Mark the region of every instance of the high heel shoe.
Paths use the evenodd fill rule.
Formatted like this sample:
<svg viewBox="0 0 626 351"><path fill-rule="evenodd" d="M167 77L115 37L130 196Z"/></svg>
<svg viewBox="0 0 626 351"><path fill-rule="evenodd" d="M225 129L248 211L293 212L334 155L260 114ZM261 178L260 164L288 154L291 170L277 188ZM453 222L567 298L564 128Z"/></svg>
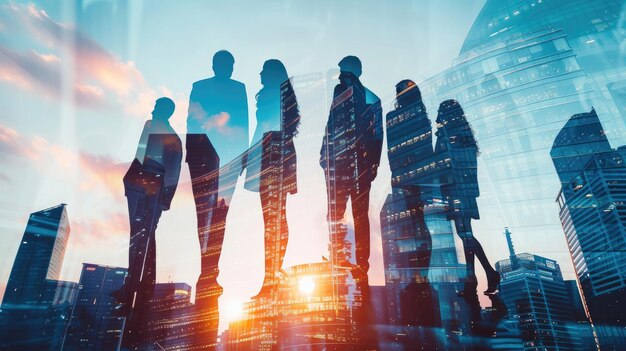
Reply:
<svg viewBox="0 0 626 351"><path fill-rule="evenodd" d="M495 272L487 274L488 284L488 288L483 293L487 295L494 294L499 291L500 287L501 276L498 272Z"/></svg>

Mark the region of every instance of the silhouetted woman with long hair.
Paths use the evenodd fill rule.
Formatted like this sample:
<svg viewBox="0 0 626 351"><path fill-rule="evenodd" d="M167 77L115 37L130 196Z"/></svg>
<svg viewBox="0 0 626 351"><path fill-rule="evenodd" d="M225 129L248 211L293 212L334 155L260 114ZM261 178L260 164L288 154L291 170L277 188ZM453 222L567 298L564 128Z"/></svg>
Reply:
<svg viewBox="0 0 626 351"><path fill-rule="evenodd" d="M446 100L440 104L436 121L437 125L435 153L446 153L449 158L450 166L448 171L442 178L442 194L448 203L448 220L454 220L457 233L462 240L466 259L467 275L463 294L475 292L476 283L474 257L478 259L485 271L489 283L485 294L496 293L500 280L500 276L491 265L479 241L474 237L471 226L471 219L479 219L479 213L476 198L480 195L477 176L477 158L479 150L473 131L460 104L455 100Z"/></svg>
<svg viewBox="0 0 626 351"><path fill-rule="evenodd" d="M288 227L286 217L286 203L287 195L297 193L296 168L297 161L293 139L298 133L300 118L296 97L285 67L279 60L272 59L265 62L260 76L263 87L256 96L257 102L257 124L251 148L248 154L247 164L248 170L245 186L248 190L259 192L263 211L265 250L265 274L261 292L256 296L262 296L272 291L278 282L278 273L282 266L288 240Z"/></svg>

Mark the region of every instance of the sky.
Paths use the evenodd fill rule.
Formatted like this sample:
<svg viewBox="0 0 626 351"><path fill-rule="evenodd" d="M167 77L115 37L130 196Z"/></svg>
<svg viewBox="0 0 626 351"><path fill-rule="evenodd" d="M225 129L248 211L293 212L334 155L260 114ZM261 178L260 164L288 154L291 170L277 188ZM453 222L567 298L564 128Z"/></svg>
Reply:
<svg viewBox="0 0 626 351"><path fill-rule="evenodd" d="M337 68L338 61L346 55L356 55L363 61L362 83L381 97L385 114L392 106L395 83L408 78L418 82L450 67L485 0L447 1L275 1L264 3L256 1L124 1L80 0L27 2L13 1L0 3L0 195L0 295L4 289L30 213L67 202L71 231L60 279L78 281L82 262L127 267L128 223L122 178L135 153L141 130L158 97L167 96L176 102L176 111L170 122L180 135L184 134L188 98L193 82L212 76L210 60L215 51L226 48L236 57L233 78L246 84L250 111L250 137L254 129L255 95L261 87L259 73L265 60L275 57L283 62L291 77ZM303 106L301 131L295 142L298 158L299 193L289 197L287 206L290 235L284 266L320 261L327 253L328 239L324 177L317 160L327 114L306 113L315 106ZM263 275L263 225L259 195L243 189L241 177L228 216L219 280L225 290L219 304L222 308L221 329L238 314L237 307L259 291ZM157 231L157 281L185 282L195 287L200 265L194 206L187 166L183 164L179 187L170 210L162 215ZM384 285L378 214L390 189L390 172L385 152L372 189L370 215L372 233L371 284ZM504 238L499 250L485 248L493 261L504 258Z"/></svg>

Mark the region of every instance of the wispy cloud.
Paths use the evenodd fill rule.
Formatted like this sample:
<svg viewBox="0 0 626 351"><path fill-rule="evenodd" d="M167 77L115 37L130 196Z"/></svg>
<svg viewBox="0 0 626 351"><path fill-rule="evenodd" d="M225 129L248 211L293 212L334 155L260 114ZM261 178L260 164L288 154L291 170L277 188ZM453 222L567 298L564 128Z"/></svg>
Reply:
<svg viewBox="0 0 626 351"><path fill-rule="evenodd" d="M128 217L125 213L117 212L115 213L107 213L98 218L87 220L82 219L76 220L71 220L71 236L74 241L72 242L80 246L87 245L91 246L98 241L107 241L122 238L127 235L129 230Z"/></svg>
<svg viewBox="0 0 626 351"><path fill-rule="evenodd" d="M81 182L80 187L84 190L88 190L99 187L104 187L112 194L123 194L123 177L128 168L131 163L121 163L117 162L111 157L107 155L97 155L81 151L78 155L79 162L81 168L88 176Z"/></svg>
<svg viewBox="0 0 626 351"><path fill-rule="evenodd" d="M77 30L73 24L60 22L53 19L45 12L33 4L25 5L11 2L0 6L0 32L6 36L9 32L12 38L24 38L23 42L30 43L33 48L23 49L0 44L0 80L25 90L43 94L49 98L58 99L71 97L76 105L83 107L101 107L121 105L126 114L144 116L149 112L156 98L170 92L162 87L154 88L148 85L133 61L122 61L91 38ZM63 95L64 91L71 93Z"/></svg>
<svg viewBox="0 0 626 351"><path fill-rule="evenodd" d="M41 136L30 136L21 134L14 129L0 124L0 160L20 159L26 161L34 168L44 172L50 170L50 164L62 174L76 174L78 178L78 183L81 189L90 191L101 190L117 199L122 199L123 187L122 179L129 165L129 162L117 162L111 156L95 154L79 150L72 150L60 145L53 143ZM45 160L50 162L41 162Z"/></svg>

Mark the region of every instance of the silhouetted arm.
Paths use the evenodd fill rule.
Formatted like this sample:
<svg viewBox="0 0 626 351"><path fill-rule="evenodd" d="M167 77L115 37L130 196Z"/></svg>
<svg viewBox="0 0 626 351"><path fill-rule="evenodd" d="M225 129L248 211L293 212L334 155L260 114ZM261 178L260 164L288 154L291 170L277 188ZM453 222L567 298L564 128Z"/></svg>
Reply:
<svg viewBox="0 0 626 351"><path fill-rule="evenodd" d="M145 122L139 141L136 152L135 159L137 159L142 164L145 156L148 141L150 126L151 125L150 120L149 120Z"/></svg>
<svg viewBox="0 0 626 351"><path fill-rule="evenodd" d="M379 166L382 152L383 143L383 139L384 131L383 133L382 112L382 108L380 100L371 105L373 117L372 134L372 153L373 151L372 160L372 180L374 180L377 174L377 170Z"/></svg>
<svg viewBox="0 0 626 351"><path fill-rule="evenodd" d="M201 134L200 122L201 118L200 113L202 108L198 100L198 82L193 84L193 86L190 95L188 108L187 127L187 134Z"/></svg>
<svg viewBox="0 0 626 351"><path fill-rule="evenodd" d="M334 117L333 115L332 106L328 118L323 139L322 145L320 153L320 165L323 169L327 169L328 165L328 157L331 157L333 155L329 155L328 144L329 142L333 143L334 132L333 128L332 121ZM341 84L335 85L333 96L333 101L346 89Z"/></svg>
<svg viewBox="0 0 626 351"><path fill-rule="evenodd" d="M164 144L164 163L165 173L164 186L160 201L161 208L164 210L168 210L170 208L171 202L176 191L180 175L182 156L182 144L180 139L177 134L173 133L174 134L165 134L163 142Z"/></svg>
<svg viewBox="0 0 626 351"><path fill-rule="evenodd" d="M241 118L243 122L244 126L244 130L247 143L247 148L242 158L242 165L240 173L241 175L246 167L247 167L248 153L250 145L249 128L249 113L248 108L247 93L244 85L242 82L241 87L241 93L237 95L240 96L240 100L238 102L238 106L242 106L242 114Z"/></svg>

